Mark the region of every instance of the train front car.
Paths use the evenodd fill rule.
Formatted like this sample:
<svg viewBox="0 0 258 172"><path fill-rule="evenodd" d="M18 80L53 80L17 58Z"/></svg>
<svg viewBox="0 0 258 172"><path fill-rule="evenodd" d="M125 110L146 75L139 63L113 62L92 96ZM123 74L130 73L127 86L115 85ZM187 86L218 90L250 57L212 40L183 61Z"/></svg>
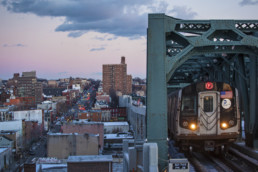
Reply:
<svg viewBox="0 0 258 172"><path fill-rule="evenodd" d="M239 134L240 126L240 118L238 98L238 94L237 90L226 83L218 82L202 82L200 83L192 84L172 94L168 97L168 121L169 135L171 135L183 150L193 150L191 149L210 151L217 151L224 150L228 145L236 140Z"/></svg>

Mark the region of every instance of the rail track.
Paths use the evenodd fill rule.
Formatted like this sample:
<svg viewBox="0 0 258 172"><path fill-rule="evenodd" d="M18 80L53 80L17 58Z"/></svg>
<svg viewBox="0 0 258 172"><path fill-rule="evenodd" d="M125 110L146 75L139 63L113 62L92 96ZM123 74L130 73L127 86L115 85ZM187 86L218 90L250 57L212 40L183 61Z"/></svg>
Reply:
<svg viewBox="0 0 258 172"><path fill-rule="evenodd" d="M258 172L258 160L250 157L249 156L244 154L233 148L229 148L228 152L224 156L220 155L216 155L213 153L209 153L193 152L188 158L190 162L194 167L195 171L202 172L217 172L215 171L222 172L246 172L244 171L253 172Z"/></svg>
<svg viewBox="0 0 258 172"><path fill-rule="evenodd" d="M231 149L230 147L228 153L224 158L224 160L236 171L251 171L258 172L258 160L250 157L249 156L242 153L236 149L231 147Z"/></svg>
<svg viewBox="0 0 258 172"><path fill-rule="evenodd" d="M197 152L193 152L191 156L188 157L189 160L192 165L194 166L195 170L195 171L202 172L218 172L216 171L223 172L233 172L233 170L226 164L223 161L220 157L217 157L211 154Z"/></svg>

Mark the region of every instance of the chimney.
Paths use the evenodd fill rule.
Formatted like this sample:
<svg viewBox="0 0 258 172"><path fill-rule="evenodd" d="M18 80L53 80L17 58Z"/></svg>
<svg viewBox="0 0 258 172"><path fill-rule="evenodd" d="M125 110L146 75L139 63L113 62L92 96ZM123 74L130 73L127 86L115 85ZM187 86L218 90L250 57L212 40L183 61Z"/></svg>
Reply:
<svg viewBox="0 0 258 172"><path fill-rule="evenodd" d="M121 58L121 64L125 64L125 57L123 55Z"/></svg>

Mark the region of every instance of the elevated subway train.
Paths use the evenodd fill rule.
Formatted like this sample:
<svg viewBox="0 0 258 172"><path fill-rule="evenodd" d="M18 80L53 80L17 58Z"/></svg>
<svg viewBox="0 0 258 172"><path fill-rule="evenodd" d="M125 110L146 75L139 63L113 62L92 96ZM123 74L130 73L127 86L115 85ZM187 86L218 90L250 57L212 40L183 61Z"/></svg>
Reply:
<svg viewBox="0 0 258 172"><path fill-rule="evenodd" d="M240 132L240 115L239 108L238 91L227 83L219 82L199 82L201 83L196 83L171 93L168 96L168 134L170 138L175 140L182 149L192 151L192 149L210 151L224 151L228 145L236 140Z"/></svg>

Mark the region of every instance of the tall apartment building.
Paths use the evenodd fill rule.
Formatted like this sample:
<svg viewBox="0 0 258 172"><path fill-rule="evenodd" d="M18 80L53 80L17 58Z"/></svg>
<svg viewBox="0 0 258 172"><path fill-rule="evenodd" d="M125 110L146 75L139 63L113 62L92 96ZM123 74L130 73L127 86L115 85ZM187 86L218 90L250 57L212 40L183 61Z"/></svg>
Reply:
<svg viewBox="0 0 258 172"><path fill-rule="evenodd" d="M21 77L18 78L17 88L18 92L18 96L21 97L35 97L35 105L41 103L42 101L42 94L43 90L42 83L38 82L37 81L36 75L36 71L31 71L33 72L23 72Z"/></svg>
<svg viewBox="0 0 258 172"><path fill-rule="evenodd" d="M121 64L104 64L103 67L103 90L104 92L109 93L110 89L114 89L116 92L118 91L122 93L123 94L131 94L132 92L132 77L131 75L127 75L127 65L125 62L125 57L121 57Z"/></svg>

